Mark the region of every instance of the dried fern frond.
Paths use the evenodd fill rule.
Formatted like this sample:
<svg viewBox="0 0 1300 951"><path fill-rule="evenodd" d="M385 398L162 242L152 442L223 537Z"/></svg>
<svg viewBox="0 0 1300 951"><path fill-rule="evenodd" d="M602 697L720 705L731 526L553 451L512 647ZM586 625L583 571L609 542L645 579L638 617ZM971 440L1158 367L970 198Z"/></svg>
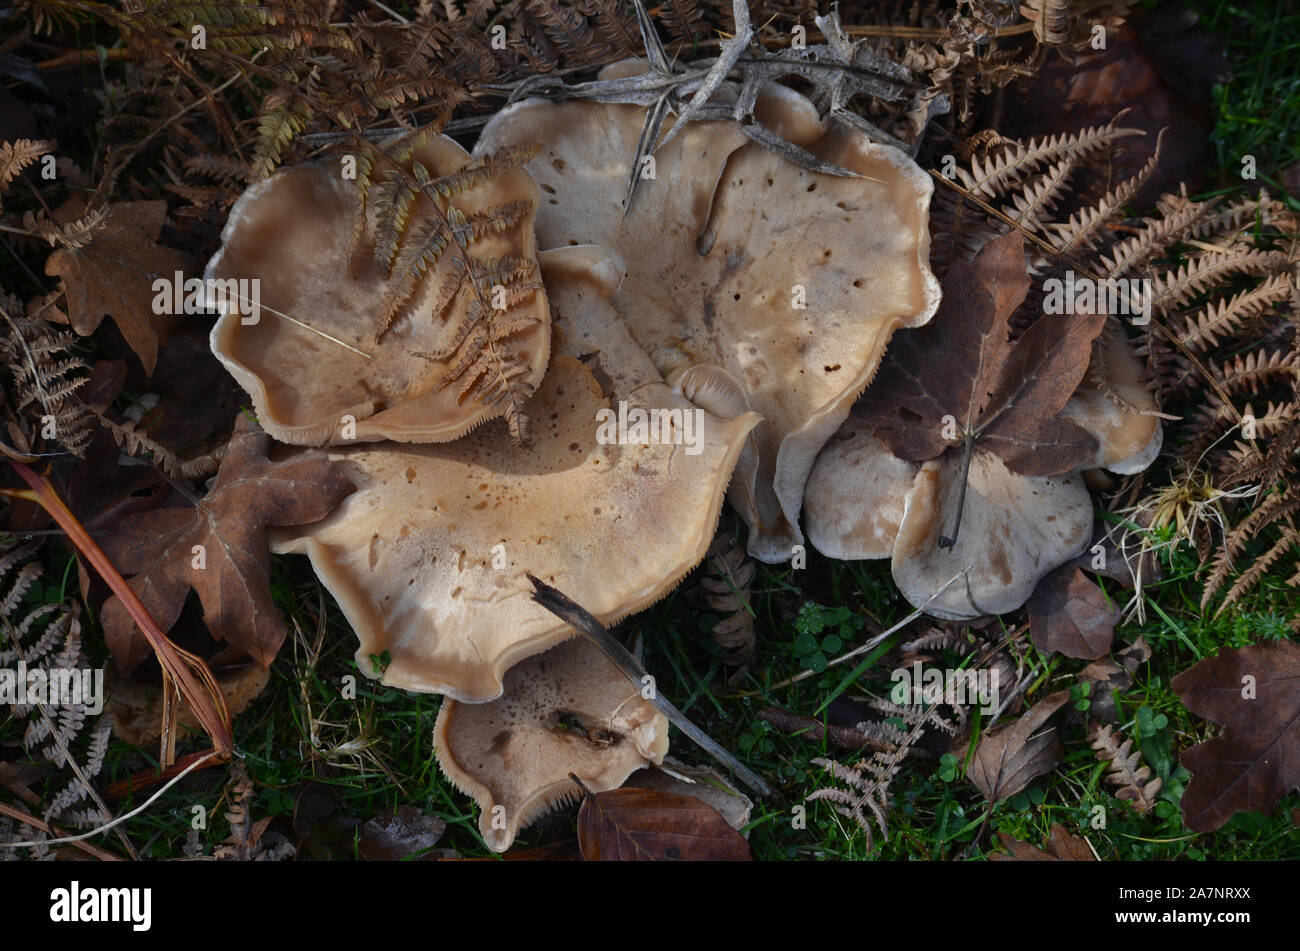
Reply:
<svg viewBox="0 0 1300 951"><path fill-rule="evenodd" d="M91 783L102 769L111 730L111 718L100 715L91 726L87 721L97 684L82 647L77 607L57 602L29 604L27 596L44 571L34 558L38 545L6 543L0 545L0 670L9 675L26 672L21 692L16 688L7 705L12 716L26 723L23 746L71 777L45 809L43 818L82 828L109 821L110 813ZM98 670L98 688L102 691L104 671ZM43 686L34 688L36 675ZM40 689L34 696L28 689Z"/></svg>
<svg viewBox="0 0 1300 951"><path fill-rule="evenodd" d="M901 719L908 730L884 722L874 736L890 745L889 749L872 753L850 768L832 760L814 759L814 763L823 767L848 788L833 786L819 788L805 798L809 801L828 800L840 814L853 819L866 836L868 849L874 849L873 820L883 836L888 837L889 790L905 759L929 729L934 729L948 736L960 735L967 722L968 709L957 696L946 693L941 702L927 703L922 695L913 698L917 701L902 704L881 698L872 698L870 705L888 718ZM963 669L958 678L975 677L975 669ZM966 698L974 696L974 690L963 692ZM943 710L951 711L952 719L943 716ZM859 724L862 731L867 724ZM928 635L919 640L927 641Z"/></svg>
<svg viewBox="0 0 1300 951"><path fill-rule="evenodd" d="M12 181L26 167L41 157L53 151L57 146L53 140L18 139L0 143L0 193L4 192Z"/></svg>
<svg viewBox="0 0 1300 951"><path fill-rule="evenodd" d="M712 627L714 641L731 652L722 658L725 665L742 669L753 658L756 636L750 586L756 570L756 564L746 558L743 546L725 532L715 538L706 557L710 572L700 580L700 587L705 593L705 601L712 609L731 613Z"/></svg>
<svg viewBox="0 0 1300 951"><path fill-rule="evenodd" d="M1156 797L1161 789L1162 781L1159 777L1152 779L1152 770L1142 763L1141 754L1132 750L1132 740L1124 737L1110 725L1102 725L1095 729L1089 743L1096 752L1097 759L1110 762L1105 781L1117 787L1115 794L1116 798L1129 802L1138 814L1145 815L1154 807Z"/></svg>
<svg viewBox="0 0 1300 951"><path fill-rule="evenodd" d="M70 453L79 457L83 455L94 433L93 418L76 394L88 377L88 366L71 351L77 338L39 318L25 315L16 299L0 294L0 353L9 371L8 399L11 409L28 421L27 446L17 448L29 453L38 440L55 441Z"/></svg>
<svg viewBox="0 0 1300 951"><path fill-rule="evenodd" d="M230 825L229 835L214 849L213 856L218 861L279 861L292 857L295 847L278 833L266 831L269 820L253 821L249 807L254 797L254 786L242 761L236 759L232 763L225 792L231 805L223 815Z"/></svg>

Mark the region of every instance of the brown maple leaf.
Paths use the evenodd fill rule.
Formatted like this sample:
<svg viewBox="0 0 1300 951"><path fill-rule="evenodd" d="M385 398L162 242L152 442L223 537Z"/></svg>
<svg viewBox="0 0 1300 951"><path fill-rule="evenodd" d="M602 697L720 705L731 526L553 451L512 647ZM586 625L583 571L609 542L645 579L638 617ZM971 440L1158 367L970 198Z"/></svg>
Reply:
<svg viewBox="0 0 1300 951"><path fill-rule="evenodd" d="M1010 336L1010 317L1025 298L1029 285L1021 236L1016 231L989 242L970 262L955 261L945 279L943 302L929 326L895 334L878 373L853 411L872 423L875 434L896 457L917 463L963 446L967 460L975 449L997 453L1011 471L1028 476L1051 476L1070 472L1088 463L1097 451L1097 439L1075 424L1057 417L1087 372L1092 344L1104 325L1105 315L1042 316L1014 341Z"/></svg>
<svg viewBox="0 0 1300 951"><path fill-rule="evenodd" d="M82 337L94 332L106 314L113 318L127 343L139 358L147 374L152 372L158 356L159 336L166 331L164 318L154 313L154 281L159 278L172 279L177 270L185 274L192 261L187 253L155 244L166 217L166 203L160 200L116 203L107 207L102 223L89 241L80 247L64 246L53 252L46 261L46 274L62 277L71 326ZM77 195L53 214L57 223L71 222L84 212L84 199Z"/></svg>
<svg viewBox="0 0 1300 951"><path fill-rule="evenodd" d="M267 527L309 524L324 518L353 487L319 451L301 452L282 462L268 462L266 452L271 439L242 414L211 490L196 507L163 508L124 517L111 534L97 540L134 589L165 632L176 623L191 587L197 592L204 609L204 619L213 637L239 648L264 667L271 664L287 632L270 596ZM127 677L151 651L115 596L104 605L102 625L119 670Z"/></svg>
<svg viewBox="0 0 1300 951"><path fill-rule="evenodd" d="M1236 811L1271 812L1284 794L1300 787L1300 643L1283 641L1225 650L1215 657L1206 659L1173 678L1172 686L1190 712L1225 726L1222 735L1193 746L1182 754L1180 761L1193 775L1181 798L1185 824L1193 831L1206 832L1221 828Z"/></svg>

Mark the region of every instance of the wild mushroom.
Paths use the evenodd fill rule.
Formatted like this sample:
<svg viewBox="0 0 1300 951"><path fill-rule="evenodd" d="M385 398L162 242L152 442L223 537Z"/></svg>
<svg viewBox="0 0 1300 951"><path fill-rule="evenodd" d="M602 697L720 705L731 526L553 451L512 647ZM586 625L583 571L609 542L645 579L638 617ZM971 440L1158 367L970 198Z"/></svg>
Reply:
<svg viewBox="0 0 1300 951"><path fill-rule="evenodd" d="M1025 296L1024 260L1014 233L989 244L973 262L955 264L949 276L948 295L932 327L898 339L880 379L820 455L809 480L805 503L809 539L820 551L838 558L891 558L891 574L909 601L938 617L960 619L1007 612L1021 606L1044 574L1081 553L1090 543L1094 509L1080 471L1100 464L1131 472L1149 464L1159 446L1159 428L1123 330L1101 332L1101 319L1083 314L1075 325L1036 325L1006 351L1004 321ZM978 437L967 454L958 446L944 450L941 415L970 402L979 425L973 426L998 452L982 447ZM1027 410L1017 423L996 428L1018 404ZM1092 372L1086 380L1083 369L1093 337ZM912 455L900 458L890 445Z"/></svg>
<svg viewBox="0 0 1300 951"><path fill-rule="evenodd" d="M580 636L525 659L505 672L503 696L486 704L444 700L435 725L434 740L439 766L457 788L474 798L480 807L479 828L488 847L500 853L509 848L519 830L543 815L579 797L579 787L569 777L575 774L593 793L617 788L637 769L662 762L668 747L668 722L601 652Z"/></svg>
<svg viewBox="0 0 1300 951"><path fill-rule="evenodd" d="M538 189L516 162L528 153L474 160L450 138L423 135L387 147L389 157L375 159L363 212L357 183L347 176L349 155L285 169L250 187L235 204L223 233L223 245L208 265L206 276L211 298L238 296L238 307L226 306L210 337L213 351L247 392L266 431L282 442L313 445L374 441L437 442L455 439L486 420L511 412L539 385L549 357L549 319L545 296L537 279L533 217ZM493 366L478 359L490 337Z"/></svg>
<svg viewBox="0 0 1300 951"><path fill-rule="evenodd" d="M700 410L664 383L646 354L634 342L608 303L623 271L616 255L582 246L543 254L543 272L555 315L556 356L528 411L537 422L532 448L516 447L500 423L484 427L456 442L431 446L357 446L331 454L358 488L329 518L304 531L277 534L275 551L307 553L359 636L358 661L368 671L370 654L390 653L383 682L412 690L439 692L470 703L499 697L504 673L514 664L571 636L573 630L531 600L528 572L564 588L607 624L661 599L704 555L713 534L727 482L747 435L759 418L750 412L724 420ZM659 419L658 428L634 424L642 414ZM622 434L612 420L630 422Z"/></svg>
<svg viewBox="0 0 1300 951"><path fill-rule="evenodd" d="M1117 323L1109 322L1097 341L1089 371L1060 415L1090 432L1098 441L1099 447L1093 466L1124 475L1144 471L1155 459L1161 449L1163 432L1152 393L1142 380L1143 364L1134 352L1131 342Z"/></svg>
<svg viewBox="0 0 1300 951"><path fill-rule="evenodd" d="M629 277L613 302L632 334L666 376L703 363L717 367L739 382L747 405L765 418L754 434L756 451L738 476L730 497L749 525L749 552L765 562L786 561L802 538L798 525L804 485L816 455L871 378L894 328L919 326L929 320L938 302L938 286L928 267L927 210L932 187L929 177L902 152L853 132L828 131L811 102L786 87L770 87L760 97L755 114L824 161L864 177L843 177L806 170L750 141L734 121L695 121L642 164L640 187L629 210L623 204L646 111L638 106L528 100L503 109L485 128L475 151L491 151L529 140L543 143L543 151L527 165L543 191L536 224L542 248L592 242L615 248L628 263Z"/></svg>

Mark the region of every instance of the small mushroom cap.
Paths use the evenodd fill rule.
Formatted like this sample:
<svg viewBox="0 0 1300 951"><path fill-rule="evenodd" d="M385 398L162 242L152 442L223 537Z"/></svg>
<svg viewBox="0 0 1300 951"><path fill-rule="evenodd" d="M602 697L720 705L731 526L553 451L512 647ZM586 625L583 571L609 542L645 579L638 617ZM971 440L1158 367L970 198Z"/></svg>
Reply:
<svg viewBox="0 0 1300 951"><path fill-rule="evenodd" d="M275 439L292 444L316 445L389 439L406 442L449 441L505 411L471 399L461 402L458 383L439 388L460 356L456 350L444 355L472 302L462 291L439 318L433 314L438 293L455 274L455 242L419 282L401 314L381 336L384 306L398 279L381 277L374 254L377 213L371 200L362 240L354 246L360 196L355 182L345 178L339 160L329 159L285 169L250 187L235 204L223 232L223 245L206 267L211 280L253 279L259 282L260 313L255 324L245 324L239 312L220 316L211 333L211 349L249 394L261 424ZM468 248L476 259L512 257L536 261L533 217L539 193L524 169L515 168L452 197L451 205L468 215L521 201L532 204L517 226L478 239ZM545 294L538 290L511 311L511 319L533 318L537 324L511 337L515 350L528 356L523 383L539 385L549 357L549 318ZM471 157L452 139L436 136L412 155L436 177L461 169ZM412 202L406 241L414 240L416 225L430 201L421 196ZM382 162L375 165L372 199L381 183ZM355 438L349 438L346 416L355 421Z"/></svg>
<svg viewBox="0 0 1300 951"><path fill-rule="evenodd" d="M668 748L668 721L585 637L577 637L520 662L505 673L503 695L492 702L473 704L444 700L436 722L434 741L439 766L458 789L474 798L480 807L479 827L487 846L497 852L507 851L519 830L547 813L579 797L579 788L568 776L573 772L593 793L617 788L637 769L662 761Z"/></svg>
<svg viewBox="0 0 1300 951"><path fill-rule="evenodd" d="M725 421L699 410L666 385L607 303L618 259L578 247L550 255L543 272L555 310L558 354L527 412L535 422L532 448L514 446L501 422L484 427L455 443L432 446L361 446L332 453L357 488L324 522L275 534L275 551L308 553L318 574L335 596L360 639L357 662L368 671L370 654L391 654L382 681L406 689L442 693L467 702L484 702L500 695L503 674L516 662L572 636L572 629L532 601L528 572L562 589L607 624L656 602L702 559L712 538L728 479L756 417L752 412ZM629 420L635 410L677 411L683 429L689 412L698 452L683 444L601 444L598 411L616 412L624 400Z"/></svg>
<svg viewBox="0 0 1300 951"><path fill-rule="evenodd" d="M938 618L961 620L1011 611L1021 607L1044 575L1084 551L1090 542L1093 519L1092 499L1078 474L1050 477L1028 477L1011 472L996 454L978 450L972 456L962 518L955 545L950 548L939 548L939 537L952 534L962 479L963 455L956 451L923 463L904 502L904 512L892 553L891 572L907 601ZM929 601L951 578L964 572L966 577L958 579L933 601Z"/></svg>
<svg viewBox="0 0 1300 951"><path fill-rule="evenodd" d="M753 504L740 510L750 527L749 553L766 562L787 561L802 538L797 525L806 480L816 455L870 380L894 329L925 324L938 305L939 287L928 267L928 206L932 188L929 177L901 151L849 134L829 134L816 141L812 105L790 89L762 95L756 111L765 121L802 139L806 149L877 181L812 173L749 141L735 121L696 121L653 156L655 177L642 180L632 209L624 216L624 196L646 110L636 106L530 100L504 108L485 128L476 150L487 151L526 141L543 142L543 151L527 165L542 189L536 229L543 248L591 242L614 247L628 264L628 277L613 301L634 337L665 372L665 353L682 363L720 366L742 385L749 406L767 421L755 434L758 451Z"/></svg>
<svg viewBox="0 0 1300 951"><path fill-rule="evenodd" d="M851 415L821 451L808 481L804 501L804 520L809 540L822 554L839 559L890 558L904 513L904 500L915 479L919 465L896 458L874 435L870 423Z"/></svg>
<svg viewBox="0 0 1300 951"><path fill-rule="evenodd" d="M1124 331L1111 320L1096 343L1092 366L1059 416L1084 428L1099 441L1099 451L1092 464L1120 474L1132 474L1143 471L1155 460L1162 446L1163 431L1153 395L1142 381L1143 366Z"/></svg>

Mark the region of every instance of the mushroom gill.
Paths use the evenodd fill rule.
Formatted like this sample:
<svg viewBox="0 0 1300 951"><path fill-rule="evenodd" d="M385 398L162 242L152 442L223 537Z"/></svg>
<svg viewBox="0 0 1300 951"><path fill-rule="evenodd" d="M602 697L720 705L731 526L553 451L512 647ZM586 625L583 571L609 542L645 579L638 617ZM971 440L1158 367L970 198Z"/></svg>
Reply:
<svg viewBox="0 0 1300 951"><path fill-rule="evenodd" d="M786 87L766 89L755 109L762 122L791 136L821 160L849 169L862 177L837 176L806 170L750 141L737 121L695 121L642 164L643 179L630 210L623 203L646 111L638 106L528 100L504 108L485 128L475 151L491 151L526 141L540 141L544 149L527 166L543 191L537 218L539 244L547 249L591 242L613 247L628 264L628 276L613 303L631 332L665 375L702 363L718 367L741 385L747 405L765 419L753 434L757 450L738 473L730 498L749 526L749 552L765 562L787 561L802 538L798 525L805 483L817 453L872 377L893 330L928 322L939 301L938 285L928 267L930 178L900 150L871 142L856 132L829 131L808 100Z"/></svg>

